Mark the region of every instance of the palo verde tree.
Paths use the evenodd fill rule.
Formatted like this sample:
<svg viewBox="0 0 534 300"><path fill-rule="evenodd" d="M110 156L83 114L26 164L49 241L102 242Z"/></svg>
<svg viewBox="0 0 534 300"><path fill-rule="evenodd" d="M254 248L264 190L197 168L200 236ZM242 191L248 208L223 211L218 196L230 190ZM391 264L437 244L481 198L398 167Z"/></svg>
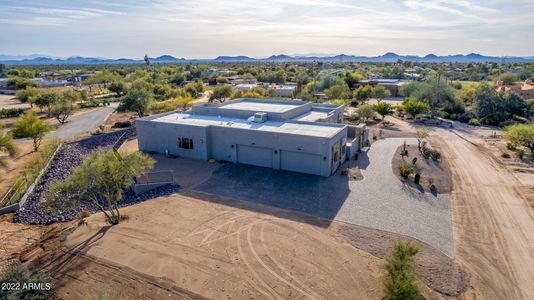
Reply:
<svg viewBox="0 0 534 300"><path fill-rule="evenodd" d="M110 91L116 94L116 97L120 97L121 96L127 91L127 87L125 82L122 80L116 80L112 82L108 88Z"/></svg>
<svg viewBox="0 0 534 300"><path fill-rule="evenodd" d="M16 97L20 102L25 103L29 103L31 108L32 106L33 108L33 104L36 98L39 94L39 90L37 88L29 86L22 90L18 90L16 93Z"/></svg>
<svg viewBox="0 0 534 300"><path fill-rule="evenodd" d="M209 98L208 102L212 102L215 100L219 100L220 102L224 102L227 98L231 96L232 92L231 87L227 85L223 86L218 86L213 89L212 93Z"/></svg>
<svg viewBox="0 0 534 300"><path fill-rule="evenodd" d="M360 105L356 110L358 116L366 121L374 117L375 113L375 112L372 106L367 104L362 104L364 105Z"/></svg>
<svg viewBox="0 0 534 300"><path fill-rule="evenodd" d="M17 154L18 150L16 146L13 141L12 137L10 133L5 133L3 129L3 127L0 123L0 153L3 152L7 152L9 156L9 157L13 158ZM7 164L4 160L4 156L0 156L0 168L4 168L8 165Z"/></svg>
<svg viewBox="0 0 534 300"><path fill-rule="evenodd" d="M47 111L47 116L51 116L51 110L53 105L61 99L62 95L58 92L53 90L48 90L50 91L44 91L40 93L35 97L34 102L41 110L42 111L45 107Z"/></svg>
<svg viewBox="0 0 534 300"><path fill-rule="evenodd" d="M380 102L373 106L373 109L382 117L382 121L384 120L385 116L393 114L393 106L390 104L386 102Z"/></svg>
<svg viewBox="0 0 534 300"><path fill-rule="evenodd" d="M418 115L424 113L429 112L430 108L428 104L422 101L418 101L413 99L407 99L403 104L403 110L407 113L414 118Z"/></svg>
<svg viewBox="0 0 534 300"><path fill-rule="evenodd" d="M82 165L74 169L72 174L63 181L57 182L50 186L47 199L50 207L55 208L71 207L79 204L84 203L97 208L104 213L106 219L110 224L115 225L119 223L121 219L119 208L119 204L123 197L123 192L131 186L132 178L144 175L153 166L154 162L150 157L140 152L135 152L123 157L114 150L105 151L99 150L93 153L83 160Z"/></svg>
<svg viewBox="0 0 534 300"><path fill-rule="evenodd" d="M27 137L32 138L34 150L38 151L43 138L51 129L51 125L46 122L42 120L31 111L27 111L17 119L16 123L15 123L13 132L15 136L20 137Z"/></svg>
<svg viewBox="0 0 534 300"><path fill-rule="evenodd" d="M513 144L517 146L523 146L527 148L531 151L531 154L534 158L534 122L529 124L518 124L512 125L506 128L505 136L508 141Z"/></svg>
<svg viewBox="0 0 534 300"><path fill-rule="evenodd" d="M143 117L145 114L153 98L153 93L147 89L139 87L136 87L129 90L126 95L122 99L119 108L120 111L132 111L137 113L139 117Z"/></svg>
<svg viewBox="0 0 534 300"><path fill-rule="evenodd" d="M383 99L388 97L391 96L391 92L382 86L377 86L372 88L372 97L374 98L380 103Z"/></svg>
<svg viewBox="0 0 534 300"><path fill-rule="evenodd" d="M73 113L74 111L74 107L73 103L70 98L65 97L61 97L57 102L52 105L51 111L50 115L57 119L60 124L64 124L67 120Z"/></svg>

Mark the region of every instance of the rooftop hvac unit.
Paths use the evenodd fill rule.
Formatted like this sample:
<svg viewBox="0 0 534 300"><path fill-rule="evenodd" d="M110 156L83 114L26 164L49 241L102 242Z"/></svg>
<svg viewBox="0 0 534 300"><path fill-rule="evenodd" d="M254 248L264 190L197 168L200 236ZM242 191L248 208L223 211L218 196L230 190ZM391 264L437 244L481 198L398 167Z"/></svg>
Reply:
<svg viewBox="0 0 534 300"><path fill-rule="evenodd" d="M263 123L267 121L267 113L263 112L258 112L254 114L253 122L258 123Z"/></svg>

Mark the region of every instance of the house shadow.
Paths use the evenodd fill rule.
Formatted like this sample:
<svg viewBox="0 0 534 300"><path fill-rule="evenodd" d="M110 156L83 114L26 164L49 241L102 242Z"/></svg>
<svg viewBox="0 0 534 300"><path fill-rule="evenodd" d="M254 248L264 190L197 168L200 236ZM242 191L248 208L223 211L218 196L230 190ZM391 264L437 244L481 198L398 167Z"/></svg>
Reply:
<svg viewBox="0 0 534 300"><path fill-rule="evenodd" d="M329 177L325 177L240 164L228 163L217 170L206 180L185 193L193 197L232 206L237 208L250 210L309 224L322 227L328 227L339 211L350 193L349 184L349 177L341 175L339 171Z"/></svg>
<svg viewBox="0 0 534 300"><path fill-rule="evenodd" d="M353 167L355 167L354 166L365 170L370 164L369 158L367 152L363 151L359 153L358 154L358 159L356 160L351 160L350 162L350 166Z"/></svg>

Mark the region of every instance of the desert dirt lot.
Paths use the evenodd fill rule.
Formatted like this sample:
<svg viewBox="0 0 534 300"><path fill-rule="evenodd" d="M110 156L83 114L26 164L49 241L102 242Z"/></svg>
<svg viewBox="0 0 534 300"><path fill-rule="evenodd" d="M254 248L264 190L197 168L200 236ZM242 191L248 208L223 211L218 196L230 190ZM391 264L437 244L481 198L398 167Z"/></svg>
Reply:
<svg viewBox="0 0 534 300"><path fill-rule="evenodd" d="M88 225L81 226L68 237L67 246L83 245L88 240L94 239L83 252L99 260L112 261L150 276L168 278L182 288L209 298L329 298L346 299L355 297L360 299L373 298L381 294L380 279L382 272L380 260L339 240L330 232L316 227L260 214L182 197L169 197L143 203L123 210L129 216L129 220L100 234L100 230L105 225L101 215L97 214L87 219Z"/></svg>
<svg viewBox="0 0 534 300"><path fill-rule="evenodd" d="M14 95L0 95L0 109L5 109L24 108L22 109L30 108L30 105L27 103L22 103L14 97L16 96Z"/></svg>
<svg viewBox="0 0 534 300"><path fill-rule="evenodd" d="M67 299L79 299L100 290L111 291L113 298L169 299L177 298L244 299L379 299L382 295L383 260L356 248L352 244L358 244L357 237L352 241L348 238L361 231L339 224L326 228L311 225L312 221L299 219L309 217L290 214L293 219L276 217L248 209L243 209L212 202L176 195L149 201L122 209L129 218L118 226L107 227L101 214L95 214L86 219L86 223L78 226L67 233L63 253L51 260L42 262L57 281L57 296ZM431 299L442 299L442 296L422 285L424 293ZM45 244L41 248L51 248Z"/></svg>

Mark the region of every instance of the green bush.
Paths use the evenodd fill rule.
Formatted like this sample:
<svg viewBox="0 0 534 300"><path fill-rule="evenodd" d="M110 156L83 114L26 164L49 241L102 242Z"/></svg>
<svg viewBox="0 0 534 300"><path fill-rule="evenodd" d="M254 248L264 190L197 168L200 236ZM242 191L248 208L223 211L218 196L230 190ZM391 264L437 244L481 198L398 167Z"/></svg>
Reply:
<svg viewBox="0 0 534 300"><path fill-rule="evenodd" d="M22 114L24 113L25 109L17 108L9 108L7 109L0 109L0 118L8 118L17 117Z"/></svg>
<svg viewBox="0 0 534 300"><path fill-rule="evenodd" d="M27 268L19 266L11 269L4 273L1 277L0 282L6 286L14 288L4 289L5 288L0 289L0 299L30 299L34 300L45 299L49 299L53 292L53 286L50 278L47 273L43 272L31 273Z"/></svg>
<svg viewBox="0 0 534 300"><path fill-rule="evenodd" d="M473 118L469 120L468 123L470 125L475 126L479 126L481 125L480 121L477 118Z"/></svg>
<svg viewBox="0 0 534 300"><path fill-rule="evenodd" d="M413 262L413 257L417 254L418 250L417 247L409 243L397 243L393 249L390 255L385 258L386 262L385 266L387 273L384 279L384 286L385 298L391 300L407 300L424 299L420 291L418 284L418 279L415 273Z"/></svg>
<svg viewBox="0 0 534 300"><path fill-rule="evenodd" d="M511 151L515 151L517 148L517 146L515 144L508 141L507 143L506 141L506 148Z"/></svg>
<svg viewBox="0 0 534 300"><path fill-rule="evenodd" d="M405 163L399 166L399 172L400 176L406 179L410 175L415 173L416 171L415 167L414 166L410 164Z"/></svg>
<svg viewBox="0 0 534 300"><path fill-rule="evenodd" d="M104 104L103 103L103 102L99 100L92 100L88 101L80 103L80 108L91 108L98 107Z"/></svg>

